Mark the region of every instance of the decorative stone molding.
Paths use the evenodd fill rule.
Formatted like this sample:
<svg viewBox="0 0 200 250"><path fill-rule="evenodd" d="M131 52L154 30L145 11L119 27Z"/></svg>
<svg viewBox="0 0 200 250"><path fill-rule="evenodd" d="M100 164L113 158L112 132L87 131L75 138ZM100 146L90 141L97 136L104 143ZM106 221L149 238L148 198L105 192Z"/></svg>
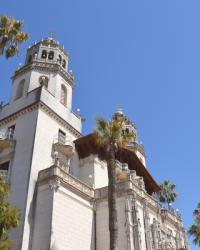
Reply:
<svg viewBox="0 0 200 250"><path fill-rule="evenodd" d="M12 76L12 80L14 80L21 75L22 75L27 72L30 71L34 70L47 73L55 73L60 74L63 79L67 81L73 88L74 86L74 79L73 75L67 72L61 67L59 63L51 62L46 62L38 59L34 59L32 63L24 66L16 70L16 71L13 77Z"/></svg>
<svg viewBox="0 0 200 250"><path fill-rule="evenodd" d="M11 122L15 120L19 117L24 115L35 110L39 107L39 103L37 102L38 103L34 103L29 106L18 111L10 115L9 116L4 118L5 119L0 120L0 126L6 125L6 124Z"/></svg>
<svg viewBox="0 0 200 250"><path fill-rule="evenodd" d="M78 138L79 138L82 136L80 132L79 132L74 128L66 121L57 114L41 101L38 100L34 103L33 103L29 106L20 110L13 114L1 120L0 121L0 126L6 125L7 124L26 114L31 112L39 108L42 110L57 121L64 127L69 131L75 136Z"/></svg>
<svg viewBox="0 0 200 250"><path fill-rule="evenodd" d="M158 248L159 235L158 228L158 224L155 218L153 218L153 222L151 226L152 236L152 246L153 250L157 250Z"/></svg>
<svg viewBox="0 0 200 250"><path fill-rule="evenodd" d="M133 248L133 233L132 228L133 228L131 215L133 214L131 214L132 210L131 212L130 198L126 192L125 205L125 227L127 239L127 250L132 250Z"/></svg>
<svg viewBox="0 0 200 250"><path fill-rule="evenodd" d="M166 220L168 211L167 210L166 208L161 208L160 210L160 214L163 222Z"/></svg>
<svg viewBox="0 0 200 250"><path fill-rule="evenodd" d="M51 190L56 191L57 191L60 186L60 180L58 179L50 179L48 183Z"/></svg>
<svg viewBox="0 0 200 250"><path fill-rule="evenodd" d="M72 176L68 173L59 167L54 165L49 168L43 170L39 172L38 179L38 185L42 185L42 183L50 183L49 181L53 179L54 180L55 178L60 181L59 184L59 186L67 187L72 190L76 193L80 195L82 195L86 198L90 200L93 198L94 198L94 189L81 182L81 181ZM56 182L56 186L57 184L59 182Z"/></svg>
<svg viewBox="0 0 200 250"><path fill-rule="evenodd" d="M46 105L42 102L40 100L39 104L39 108L42 110L52 118L53 118L69 131L75 136L78 138L80 138L82 136L80 132L79 132L74 128L66 121L57 114Z"/></svg>
<svg viewBox="0 0 200 250"><path fill-rule="evenodd" d="M140 189L146 192L145 185L143 177L138 176L137 177L136 172L135 170L131 170L129 174L128 172L128 180L129 180L134 183L134 185L138 186Z"/></svg>
<svg viewBox="0 0 200 250"><path fill-rule="evenodd" d="M133 177L135 177L137 173L131 171L130 175L127 176L127 180L120 183L117 183L117 196L124 196L125 193L127 193L131 196L133 194L137 196L137 200L142 204L146 203L146 206L157 214L158 217L162 217L168 221L173 224L177 223L179 225L180 229L181 230L185 229L183 227L182 221L179 217L174 214L172 214L166 209L162 210L162 207L155 198L151 196L144 190L140 189L136 183L135 182ZM98 200L107 200L107 187L103 187L95 190L95 198Z"/></svg>
<svg viewBox="0 0 200 250"><path fill-rule="evenodd" d="M138 207L136 198L136 194L134 192L132 200L132 216L133 232L133 237L134 249L137 250L141 250L141 234L140 229L141 225L140 220L138 216Z"/></svg>
<svg viewBox="0 0 200 250"><path fill-rule="evenodd" d="M146 201L144 202L143 211L144 226L145 232L146 247L148 250L152 250L152 239L151 234L150 219L148 210L147 206L147 202Z"/></svg>

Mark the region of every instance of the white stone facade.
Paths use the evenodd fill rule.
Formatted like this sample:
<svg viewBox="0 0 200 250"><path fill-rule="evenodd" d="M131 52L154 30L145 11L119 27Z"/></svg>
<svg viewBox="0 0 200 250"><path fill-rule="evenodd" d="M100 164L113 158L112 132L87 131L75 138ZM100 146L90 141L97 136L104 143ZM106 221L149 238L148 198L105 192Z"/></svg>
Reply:
<svg viewBox="0 0 200 250"><path fill-rule="evenodd" d="M68 56L60 45L51 38L49 38L36 44L28 49L25 66L17 69L13 77L13 88L9 104L0 108L0 173L6 174L6 178L11 185L12 195L11 204L21 209L21 222L20 227L10 233L10 238L16 241L12 250L109 250L109 244L107 189L108 179L106 162L101 158L87 139L77 143L82 137L81 132L82 116L72 112L72 97L74 85L72 73L68 72ZM118 186L117 206L118 210L119 242L119 250L135 250L188 249L187 241L182 222L177 214L162 208L150 193L152 188L157 185L146 169L145 156L143 147L136 140L130 147L129 154L133 154L135 163L116 162ZM136 130L132 123L129 123L128 128ZM135 164L136 172L133 170Z"/></svg>

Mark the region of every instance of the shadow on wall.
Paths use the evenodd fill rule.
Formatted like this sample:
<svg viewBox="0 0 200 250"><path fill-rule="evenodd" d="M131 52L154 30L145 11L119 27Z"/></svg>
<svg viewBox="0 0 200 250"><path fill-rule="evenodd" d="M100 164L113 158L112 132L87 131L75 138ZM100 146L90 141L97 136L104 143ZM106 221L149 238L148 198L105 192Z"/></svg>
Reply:
<svg viewBox="0 0 200 250"><path fill-rule="evenodd" d="M30 204L30 207L28 215L28 220L30 232L29 237L29 243L28 250L31 250L32 248L33 233L34 231L34 222L35 214L36 206L37 190L36 181L35 184L34 192L32 200Z"/></svg>
<svg viewBox="0 0 200 250"><path fill-rule="evenodd" d="M90 250L95 250L96 248L96 213L94 209L93 211L93 221L91 231L92 229L91 237Z"/></svg>

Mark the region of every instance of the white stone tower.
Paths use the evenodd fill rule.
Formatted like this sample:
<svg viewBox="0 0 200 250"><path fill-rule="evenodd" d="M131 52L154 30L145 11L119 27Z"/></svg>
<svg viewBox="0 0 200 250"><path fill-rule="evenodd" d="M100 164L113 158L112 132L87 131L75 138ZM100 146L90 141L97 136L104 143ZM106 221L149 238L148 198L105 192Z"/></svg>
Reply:
<svg viewBox="0 0 200 250"><path fill-rule="evenodd" d="M72 105L72 98L74 83L74 79L72 73L68 71L68 55L56 40L51 38L47 38L35 44L27 50L27 54L24 66L18 67L12 79L13 83L11 98L9 103L0 109L0 140L0 171L7 175L8 180L11 184L12 194L11 204L20 208L21 212L21 222L20 229L11 233L11 238L16 240L15 248L26 250L31 248L30 244L33 227L33 221L34 199L36 194L34 192L39 171L51 166L55 160L59 161L59 165L76 175L76 170L69 169L69 160L73 146L72 141L80 137L81 129L81 117L71 111Z"/></svg>

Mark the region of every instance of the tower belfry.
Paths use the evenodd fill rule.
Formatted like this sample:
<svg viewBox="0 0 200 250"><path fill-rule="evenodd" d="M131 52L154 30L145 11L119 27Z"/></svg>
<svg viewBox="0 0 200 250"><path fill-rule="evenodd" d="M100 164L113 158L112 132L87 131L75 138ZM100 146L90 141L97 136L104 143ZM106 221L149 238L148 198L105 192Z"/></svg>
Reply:
<svg viewBox="0 0 200 250"><path fill-rule="evenodd" d="M12 94L11 101L12 102L16 101L22 94L26 94L38 88L42 85L58 100L60 98L60 102L70 110L72 106L72 95L74 84L74 78L72 73L68 71L68 55L63 48L59 43L59 42L50 37L49 37L41 41L28 48L27 52L24 66L18 67L13 77L13 90Z"/></svg>

